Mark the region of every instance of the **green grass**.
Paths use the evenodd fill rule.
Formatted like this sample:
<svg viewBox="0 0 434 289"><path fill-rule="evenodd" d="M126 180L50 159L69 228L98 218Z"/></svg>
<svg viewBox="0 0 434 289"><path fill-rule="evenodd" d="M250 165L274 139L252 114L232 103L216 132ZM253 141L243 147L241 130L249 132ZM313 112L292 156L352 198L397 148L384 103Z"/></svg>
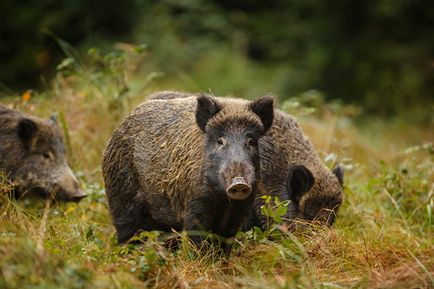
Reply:
<svg viewBox="0 0 434 289"><path fill-rule="evenodd" d="M146 70L147 60L134 51L113 55L94 54L89 64L81 64L80 68L71 68L67 62L50 88L26 101L16 97L6 98L2 103L42 117L48 117L54 109L60 114L68 140L70 162L89 196L80 203L56 203L35 199L12 200L9 195L10 186L4 177L0 178L0 288L268 288L434 288L434 227L433 223L434 189L434 136L432 126L417 126L397 121L369 120L357 126L352 119L354 108L325 103L314 92L281 106L298 115L301 125L313 142L328 166L332 167L337 161L345 165L345 199L335 224L331 229L315 228L302 234L281 233L281 240L271 241L266 238L267 232L251 231L240 234L231 258L226 261L209 252L205 254L199 252L185 240L176 252L164 248L154 232L146 234L147 240L140 246L116 245L114 229L110 221L102 181L100 164L102 151L108 138L124 116L151 91L176 88L205 90L211 80L213 90L219 90L218 80L226 74L230 81L223 86L223 93L235 92L239 95L254 97L255 86L245 84L244 79L232 77L231 70L225 71L216 68L216 74L199 77L205 68L198 68L192 75L200 85L191 87L191 81L171 75L149 82L155 75ZM233 58L235 74L263 75L265 71ZM271 84L266 82L257 84L258 94ZM221 56L205 60L216 66Z"/></svg>

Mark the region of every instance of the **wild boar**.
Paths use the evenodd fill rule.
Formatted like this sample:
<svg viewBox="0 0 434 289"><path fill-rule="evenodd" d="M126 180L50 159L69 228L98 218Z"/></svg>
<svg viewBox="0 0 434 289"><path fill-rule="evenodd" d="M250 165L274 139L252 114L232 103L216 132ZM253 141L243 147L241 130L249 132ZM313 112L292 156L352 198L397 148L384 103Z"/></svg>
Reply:
<svg viewBox="0 0 434 289"><path fill-rule="evenodd" d="M17 197L27 194L53 198L57 200L70 201L78 201L87 196L80 187L78 181L67 163L61 130L55 118L53 117L47 120L32 116L26 114L0 105L0 168L13 183L15 193Z"/></svg>
<svg viewBox="0 0 434 289"><path fill-rule="evenodd" d="M266 96L255 101L242 104L224 105L211 96L202 95L177 99L161 99L147 100L140 105L128 116L114 133L109 141L103 157L103 173L111 216L117 232L117 238L120 243L126 242L138 231L158 230L168 232L185 230L196 244L206 238L197 231L207 231L229 239L235 236L246 216L251 212L253 202L258 192L257 184L260 176L259 140L271 126L273 121L273 98ZM229 254L231 244L221 243L225 252Z"/></svg>

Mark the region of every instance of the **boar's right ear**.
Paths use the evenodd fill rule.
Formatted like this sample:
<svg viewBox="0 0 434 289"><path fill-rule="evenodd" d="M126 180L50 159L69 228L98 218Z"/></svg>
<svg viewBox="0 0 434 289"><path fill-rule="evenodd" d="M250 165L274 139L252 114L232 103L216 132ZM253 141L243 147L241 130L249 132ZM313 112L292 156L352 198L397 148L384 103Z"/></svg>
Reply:
<svg viewBox="0 0 434 289"><path fill-rule="evenodd" d="M271 96L263 96L257 100L250 103L249 107L253 112L259 116L262 122L264 127L264 131L266 131L271 127L273 120L274 111L273 104L273 97Z"/></svg>
<svg viewBox="0 0 434 289"><path fill-rule="evenodd" d="M35 135L38 129L37 125L36 124L33 120L27 118L23 118L18 122L17 129L17 133L19 138L22 142L25 147L27 148Z"/></svg>
<svg viewBox="0 0 434 289"><path fill-rule="evenodd" d="M299 202L304 193L308 192L312 187L314 183L314 178L310 170L305 167L306 166L300 165L295 165L290 168L288 176L287 184L287 188L289 193L289 198L293 201Z"/></svg>
<svg viewBox="0 0 434 289"><path fill-rule="evenodd" d="M216 100L213 97L205 95L200 95L197 99L196 120L197 124L202 131L205 132L205 129L207 124L210 119L222 109L221 104Z"/></svg>

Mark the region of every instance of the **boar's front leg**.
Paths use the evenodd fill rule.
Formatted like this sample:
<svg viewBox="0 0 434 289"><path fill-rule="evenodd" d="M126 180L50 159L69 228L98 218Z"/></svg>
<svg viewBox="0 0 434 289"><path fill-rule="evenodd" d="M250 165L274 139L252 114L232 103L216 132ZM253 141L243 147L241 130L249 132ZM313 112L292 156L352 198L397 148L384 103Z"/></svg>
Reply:
<svg viewBox="0 0 434 289"><path fill-rule="evenodd" d="M216 233L220 235L225 238L220 245L223 252L227 259L229 258L232 247L235 240L235 237L243 222L247 216L251 211L253 201L253 197L249 197L249 198L245 200L235 201L230 202L225 210L221 210L225 212L222 217L218 220L218 224Z"/></svg>
<svg viewBox="0 0 434 289"><path fill-rule="evenodd" d="M208 232L210 230L216 214L214 206L214 202L210 198L203 197L190 200L187 206L186 216L184 223L184 231L186 231L190 238L196 245L200 246L205 239L206 241Z"/></svg>

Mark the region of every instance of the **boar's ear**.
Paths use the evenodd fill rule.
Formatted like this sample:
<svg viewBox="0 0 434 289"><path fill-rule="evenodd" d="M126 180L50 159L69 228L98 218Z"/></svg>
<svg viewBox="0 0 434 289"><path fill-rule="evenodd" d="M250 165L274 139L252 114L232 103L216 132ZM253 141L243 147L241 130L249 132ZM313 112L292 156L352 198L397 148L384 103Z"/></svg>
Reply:
<svg viewBox="0 0 434 289"><path fill-rule="evenodd" d="M344 171L342 167L340 166L336 166L332 171L335 175L337 178L340 184L343 185L344 177Z"/></svg>
<svg viewBox="0 0 434 289"><path fill-rule="evenodd" d="M38 129L37 125L36 124L33 120L27 118L23 118L18 122L17 129L17 133L19 138L27 149L31 141L35 135Z"/></svg>
<svg viewBox="0 0 434 289"><path fill-rule="evenodd" d="M290 199L297 202L300 200L304 193L308 192L314 184L314 178L310 170L305 167L306 166L300 165L295 165L290 168L287 183L287 187L289 194Z"/></svg>
<svg viewBox="0 0 434 289"><path fill-rule="evenodd" d="M57 113L52 113L49 119L50 120L55 124L58 125L58 122Z"/></svg>
<svg viewBox="0 0 434 289"><path fill-rule="evenodd" d="M58 115L55 111L54 114L53 112L49 118L49 122L50 120L52 124L56 127L60 127L58 119Z"/></svg>
<svg viewBox="0 0 434 289"><path fill-rule="evenodd" d="M263 96L257 100L250 103L249 107L253 112L259 116L262 122L264 127L264 131L266 131L271 127L273 120L274 109L273 108L273 97L271 96Z"/></svg>
<svg viewBox="0 0 434 289"><path fill-rule="evenodd" d="M205 129L207 124L210 119L222 109L221 104L216 100L213 97L205 95L200 95L197 99L196 120L197 124L202 131L205 132Z"/></svg>

